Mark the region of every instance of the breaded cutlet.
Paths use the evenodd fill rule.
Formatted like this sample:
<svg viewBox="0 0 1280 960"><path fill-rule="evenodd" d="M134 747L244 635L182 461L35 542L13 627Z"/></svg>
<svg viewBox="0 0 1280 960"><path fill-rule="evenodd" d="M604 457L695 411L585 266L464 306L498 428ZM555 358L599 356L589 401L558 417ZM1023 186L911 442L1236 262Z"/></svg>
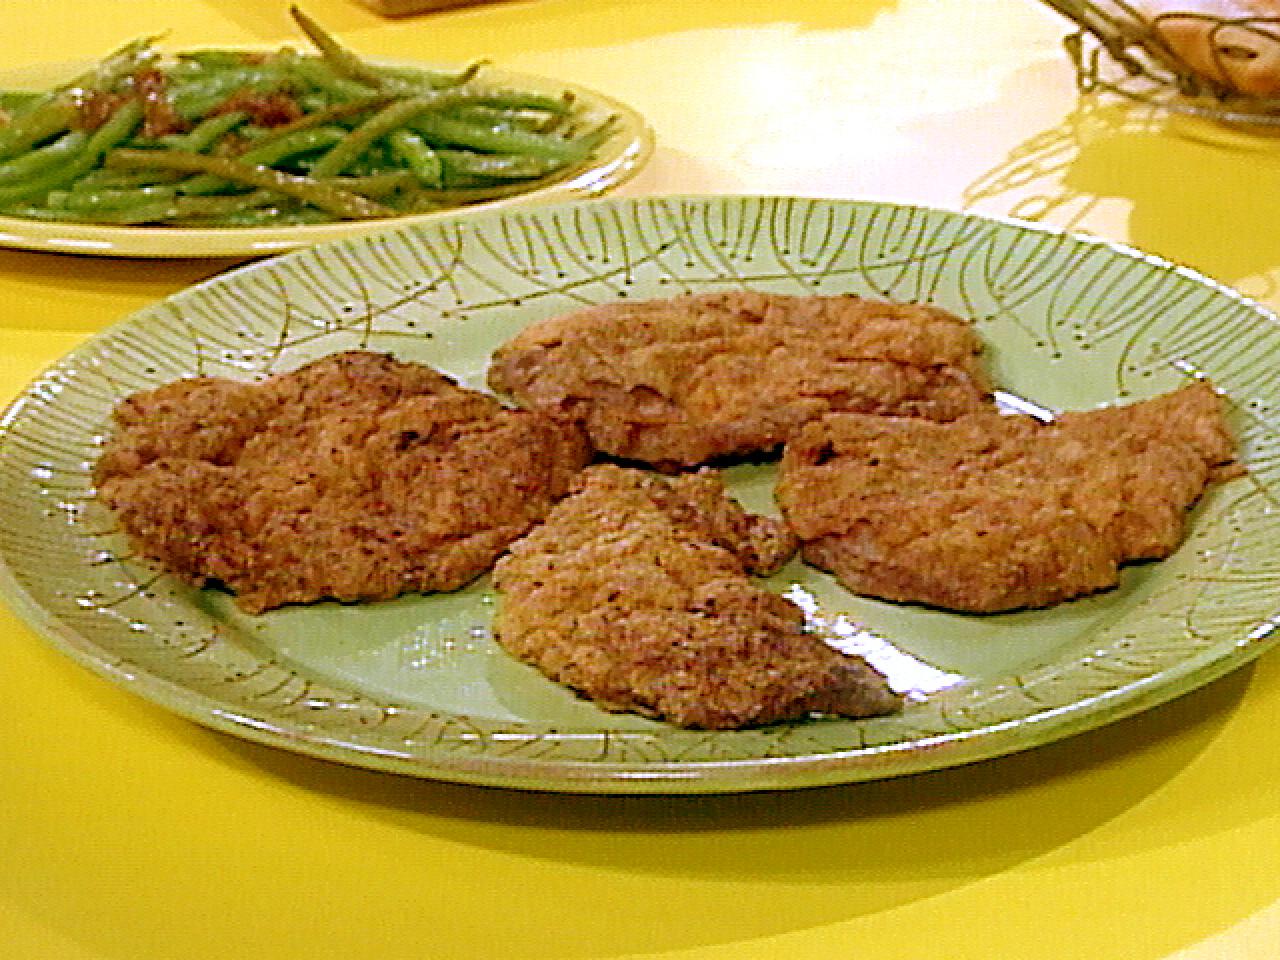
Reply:
<svg viewBox="0 0 1280 960"><path fill-rule="evenodd" d="M690 728L731 729L801 718L815 712L857 717L887 712L899 704L882 677L858 658L841 653L804 629L804 613L790 601L755 584L748 574L772 572L794 552L795 539L779 520L747 514L726 495L718 475L709 470L672 479L614 465L596 465L579 474L574 492L554 507L545 522L517 541L495 567L495 582L503 594L495 621L495 635L509 652L610 711L630 711Z"/></svg>
<svg viewBox="0 0 1280 960"><path fill-rule="evenodd" d="M805 422L835 410L949 420L990 406L990 387L980 361L982 344L970 323L937 307L883 302L854 296L794 296L745 291L730 291L647 301L607 303L534 323L497 350L490 369L489 385L512 395L523 407L582 421L597 451L670 469L774 449Z"/></svg>
<svg viewBox="0 0 1280 960"><path fill-rule="evenodd" d="M508 410L494 398L469 390L427 367L365 350L330 355L295 371L252 383L205 377L184 379L126 398L115 410L115 429L93 471L98 494L114 511L136 550L192 584L221 583L250 612L329 598L345 601L385 599L407 591L446 591L460 587L488 569L510 542L525 533L568 488L569 478L589 460L589 447L579 427L528 412Z"/></svg>
<svg viewBox="0 0 1280 960"><path fill-rule="evenodd" d="M804 558L859 594L970 612L989 612L1042 607L1115 586L1121 563L1167 557L1182 542L1187 513L1211 482L1239 471L1220 396L1206 383L1198 382L1143 402L1064 414L1047 424L1026 416L978 413L944 424L912 419L836 413L810 423L785 449L776 498L801 541Z"/></svg>

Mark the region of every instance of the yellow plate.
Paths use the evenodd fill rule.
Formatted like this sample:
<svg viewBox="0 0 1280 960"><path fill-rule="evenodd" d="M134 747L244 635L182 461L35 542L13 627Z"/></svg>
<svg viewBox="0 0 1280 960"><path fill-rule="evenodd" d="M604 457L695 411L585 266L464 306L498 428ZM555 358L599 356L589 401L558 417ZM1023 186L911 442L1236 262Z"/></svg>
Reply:
<svg viewBox="0 0 1280 960"><path fill-rule="evenodd" d="M0 246L51 252L138 258L206 258L271 255L323 242L356 236L397 226L427 222L455 214L458 210L477 211L531 203L599 196L633 176L649 158L653 145L652 132L643 117L630 107L599 92L563 81L487 68L483 76L492 84L554 95L570 92L592 121L614 116L615 133L598 149L589 165L567 179L509 197L454 209L402 217L296 226L237 228L197 228L60 223L0 216ZM91 64L83 62L47 64L0 72L0 90L48 89L81 73ZM389 65L455 71L459 67L419 63L397 63Z"/></svg>

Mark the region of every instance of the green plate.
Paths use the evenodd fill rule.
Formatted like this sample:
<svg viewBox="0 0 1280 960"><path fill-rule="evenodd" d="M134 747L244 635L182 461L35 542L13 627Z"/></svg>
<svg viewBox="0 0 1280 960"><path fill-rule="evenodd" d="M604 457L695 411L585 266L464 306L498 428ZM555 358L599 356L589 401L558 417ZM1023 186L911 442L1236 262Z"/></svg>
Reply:
<svg viewBox="0 0 1280 960"><path fill-rule="evenodd" d="M58 647L117 683L190 718L242 737L342 762L424 777L525 788L600 793L686 793L785 788L886 777L975 761L1059 739L1168 700L1251 660L1274 642L1280 598L1280 531L1276 356L1280 356L1280 327L1270 312L1190 271L1123 247L1026 225L909 206L770 197L672 197L589 201L464 215L307 249L231 272L137 313L74 351L27 388L0 422L0 578L4 596ZM490 352L525 324L586 304L744 286L783 293L855 293L935 303L976 319L1001 387L1052 409L1075 409L1151 395L1205 373L1228 395L1249 474L1213 490L1195 510L1185 546L1167 561L1130 567L1116 590L1042 611L970 617L858 598L796 561L774 578L848 647L867 654L909 698L900 715L862 721L821 719L743 732L692 732L598 710L503 654L489 635L495 594L486 578L453 595L411 596L371 605L320 604L246 617L215 591L193 591L131 558L110 517L94 500L88 476L115 402L134 391L194 373L256 379L340 349L366 346L434 365L479 388ZM753 509L772 510L772 466L731 468L730 488Z"/></svg>

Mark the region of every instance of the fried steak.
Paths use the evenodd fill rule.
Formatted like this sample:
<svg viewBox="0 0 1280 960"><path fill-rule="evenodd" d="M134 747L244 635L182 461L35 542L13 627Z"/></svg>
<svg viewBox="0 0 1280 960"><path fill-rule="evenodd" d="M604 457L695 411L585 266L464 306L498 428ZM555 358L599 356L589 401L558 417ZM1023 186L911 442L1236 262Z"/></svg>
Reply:
<svg viewBox="0 0 1280 960"><path fill-rule="evenodd" d="M803 423L830 411L916 416L945 421L988 407L990 388L980 362L981 343L970 323L935 307L884 302L852 296L806 297L735 291L639 302L598 305L533 324L495 352L489 377L491 387L512 394L523 407L583 421L596 448L609 455L670 468L776 448Z"/></svg>
<svg viewBox="0 0 1280 960"><path fill-rule="evenodd" d="M1062 415L1049 425L1028 417L978 412L947 423L835 413L807 425L785 448L777 497L785 515L802 541L805 560L831 572L854 593L981 613L1043 606L1114 586L1122 562L1168 557L1183 539L1186 513L1212 481L1239 472L1220 397L1207 383L1195 383L1161 396L1134 404Z"/></svg>
<svg viewBox="0 0 1280 960"><path fill-rule="evenodd" d="M218 581L235 593L238 605L251 612L327 598L349 601L389 598L406 591L446 591L460 587L488 569L509 543L526 532L568 488L569 480L589 459L589 445L578 426L531 413L506 409L494 398L466 389L428 367L366 351L339 353L256 384L206 377L181 380L125 399L115 410L116 428L93 471L99 495L114 510L136 550L195 585Z"/></svg>
<svg viewBox="0 0 1280 960"><path fill-rule="evenodd" d="M552 509L546 521L514 544L495 569L495 583L505 593L494 625L497 638L509 652L610 710L635 712L691 728L730 729L799 718L816 711L855 717L888 712L899 703L880 676L860 659L839 652L804 630L803 614L793 603L754 584L747 574L773 572L794 552L796 540L779 520L749 515L726 495L717 474L708 470L671 479L608 464L590 467L575 480L575 491Z"/></svg>

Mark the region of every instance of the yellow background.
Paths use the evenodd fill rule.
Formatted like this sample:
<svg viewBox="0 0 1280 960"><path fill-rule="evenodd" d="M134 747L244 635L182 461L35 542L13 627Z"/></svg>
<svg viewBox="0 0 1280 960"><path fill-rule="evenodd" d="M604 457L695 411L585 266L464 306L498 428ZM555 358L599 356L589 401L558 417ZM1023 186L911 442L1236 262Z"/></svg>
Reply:
<svg viewBox="0 0 1280 960"><path fill-rule="evenodd" d="M902 780L782 794L689 798L590 798L505 792L401 779L285 754L201 729L90 676L0 609L0 958L70 960L602 958L606 957L1003 960L1272 958L1280 951L1280 662L1274 656L1167 706L1096 732L998 761ZM622 192L772 192L906 201L1029 217L1122 240L1202 270L1274 306L1280 301L1280 145L1269 136L1154 115L1119 103L1080 103L1060 43L1067 25L1031 0L519 0L388 21L346 0L310 0L307 10L365 54L456 62L486 56L511 69L560 77L602 90L637 107L652 121L659 145L650 166ZM123 261L0 250L0 391L7 398L69 348L127 313L231 265L230 261ZM292 40L285 3L274 0L8 0L0 9L0 67L97 56L130 37L165 31L170 46Z"/></svg>

